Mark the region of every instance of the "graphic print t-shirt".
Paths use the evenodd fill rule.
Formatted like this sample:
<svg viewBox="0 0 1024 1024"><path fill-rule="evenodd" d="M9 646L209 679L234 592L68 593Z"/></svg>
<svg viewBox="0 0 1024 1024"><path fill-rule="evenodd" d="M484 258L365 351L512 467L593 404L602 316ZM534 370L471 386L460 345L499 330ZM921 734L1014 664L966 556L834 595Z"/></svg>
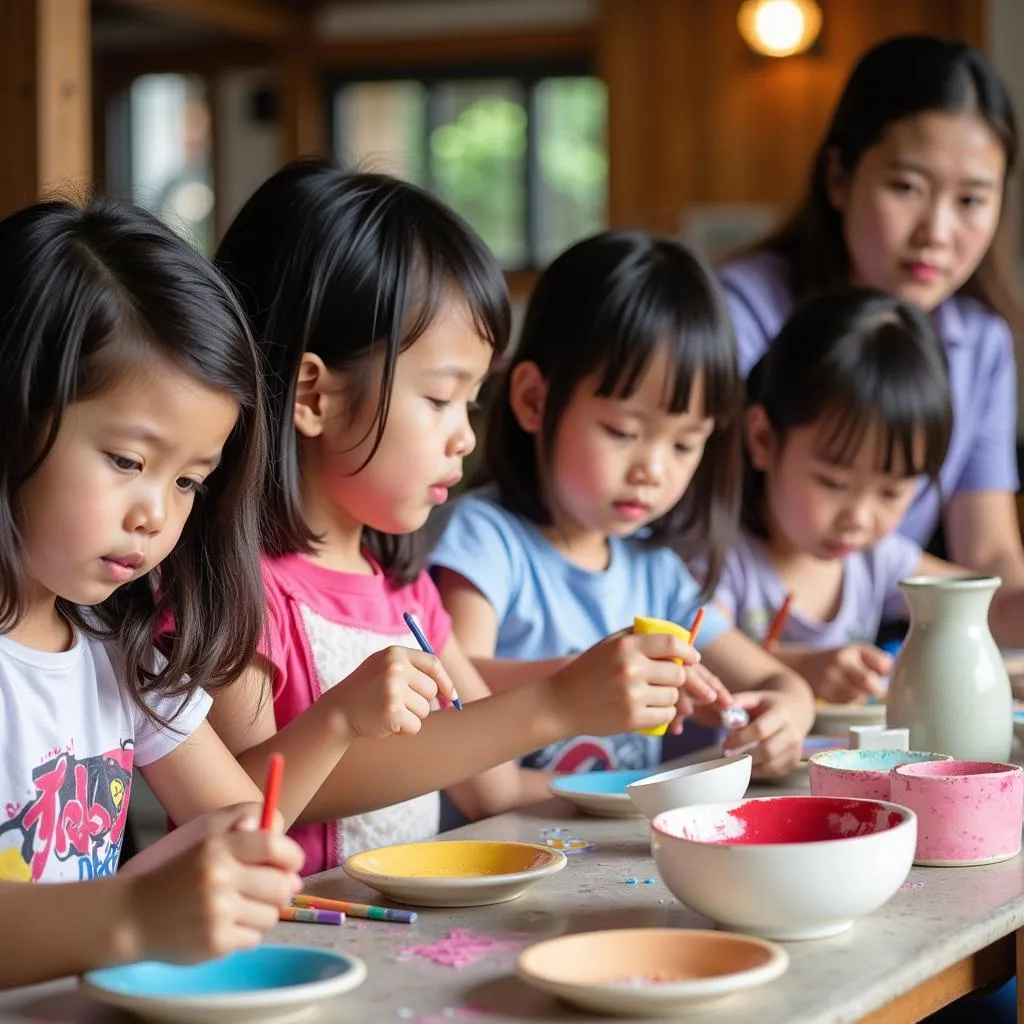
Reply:
<svg viewBox="0 0 1024 1024"><path fill-rule="evenodd" d="M120 685L105 644L76 631L73 648L53 654L27 648L0 635L0 879L40 882L70 882L112 875L116 872L129 802L133 765L144 766L162 758L196 730L208 712L211 698L199 689L187 701L169 730L160 727L138 709ZM159 715L169 720L181 704L181 699L152 698L148 704Z"/></svg>

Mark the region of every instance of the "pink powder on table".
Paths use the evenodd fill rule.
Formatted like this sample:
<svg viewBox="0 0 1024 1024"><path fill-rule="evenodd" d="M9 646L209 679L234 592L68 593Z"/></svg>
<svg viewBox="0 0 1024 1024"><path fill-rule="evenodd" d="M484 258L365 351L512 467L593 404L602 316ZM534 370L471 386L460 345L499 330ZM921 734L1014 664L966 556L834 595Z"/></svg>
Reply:
<svg viewBox="0 0 1024 1024"><path fill-rule="evenodd" d="M401 951L402 957L417 956L430 960L436 964L451 967L460 967L469 966L488 956L518 948L519 942L500 939L493 936L473 933L467 929L453 929L446 937L429 944L404 947Z"/></svg>

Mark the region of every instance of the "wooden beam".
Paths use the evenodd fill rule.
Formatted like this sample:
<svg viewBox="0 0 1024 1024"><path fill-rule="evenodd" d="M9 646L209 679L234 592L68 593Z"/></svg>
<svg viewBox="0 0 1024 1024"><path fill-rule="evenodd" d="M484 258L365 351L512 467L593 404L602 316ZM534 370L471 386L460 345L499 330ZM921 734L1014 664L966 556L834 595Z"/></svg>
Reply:
<svg viewBox="0 0 1024 1024"><path fill-rule="evenodd" d="M311 17L307 16L291 33L279 62L279 74L281 93L281 159L287 161L306 156L327 156L326 122L326 98L320 65L311 56L314 36Z"/></svg>
<svg viewBox="0 0 1024 1024"><path fill-rule="evenodd" d="M243 37L268 41L283 42L299 23L299 16L288 3L269 0L119 0L122 4L141 10L171 16L178 20Z"/></svg>
<svg viewBox="0 0 1024 1024"><path fill-rule="evenodd" d="M92 166L90 59L90 0L5 0L0 5L0 124L4 125L5 160L0 161L0 215L7 214L53 191L80 196L91 186Z"/></svg>

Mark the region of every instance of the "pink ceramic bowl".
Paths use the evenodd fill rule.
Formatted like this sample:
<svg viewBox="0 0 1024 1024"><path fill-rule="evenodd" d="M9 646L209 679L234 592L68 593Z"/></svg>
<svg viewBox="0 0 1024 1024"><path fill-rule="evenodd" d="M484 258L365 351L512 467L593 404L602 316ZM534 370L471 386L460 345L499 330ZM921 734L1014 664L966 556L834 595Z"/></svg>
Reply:
<svg viewBox="0 0 1024 1024"><path fill-rule="evenodd" d="M918 835L914 863L932 866L962 866L986 864L1010 859L1021 850L1024 815L1024 768L1005 763L949 760L902 765L893 769L891 780L891 801L912 809L918 817Z"/></svg>
<svg viewBox="0 0 1024 1024"><path fill-rule="evenodd" d="M887 802L808 796L782 796L676 808L660 814L652 821L652 851L657 868L668 888L683 904L728 928L767 938L787 940L823 938L848 930L855 920L879 908L898 891L909 872L915 849L916 819L911 810Z"/></svg>
<svg viewBox="0 0 1024 1024"><path fill-rule="evenodd" d="M952 759L949 755L901 750L840 749L822 751L811 756L808 767L811 795L861 799L890 800L890 773L894 767L907 763Z"/></svg>

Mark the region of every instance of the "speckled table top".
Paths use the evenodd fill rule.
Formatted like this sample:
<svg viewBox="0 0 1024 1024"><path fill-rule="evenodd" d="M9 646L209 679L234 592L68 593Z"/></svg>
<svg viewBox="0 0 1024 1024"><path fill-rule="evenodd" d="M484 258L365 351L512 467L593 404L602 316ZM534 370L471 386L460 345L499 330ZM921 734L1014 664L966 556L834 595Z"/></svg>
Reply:
<svg viewBox="0 0 1024 1024"><path fill-rule="evenodd" d="M281 924L272 932L270 941L336 947L364 959L369 969L368 979L323 1016L332 1021L438 1024L472 1020L485 1023L592 1019L525 985L515 977L515 955L529 943L564 933L618 927L711 927L711 923L678 904L658 878L650 854L647 822L642 819L611 820L579 816L570 805L555 799L518 813L504 815L446 834L444 838L485 838L540 842L545 829L560 828L595 845L593 851L570 856L565 871L542 881L511 903L461 910L423 910L412 927L349 919L339 930L315 925ZM792 962L788 972L773 983L726 999L712 1009L685 1017L694 1024L836 1024L858 1020L961 959L1024 925L1024 857L998 865L960 869L914 868L906 884L888 904L835 939L785 944ZM68 981L0 994L0 1021L111 1022L126 1019L92 1004ZM452 968L410 952L408 947L430 945L446 939L457 928L498 941L473 964ZM307 890L320 895L366 902L380 901L377 896L337 870L312 878ZM748 796L805 790L806 773L796 773L784 787L752 788Z"/></svg>

